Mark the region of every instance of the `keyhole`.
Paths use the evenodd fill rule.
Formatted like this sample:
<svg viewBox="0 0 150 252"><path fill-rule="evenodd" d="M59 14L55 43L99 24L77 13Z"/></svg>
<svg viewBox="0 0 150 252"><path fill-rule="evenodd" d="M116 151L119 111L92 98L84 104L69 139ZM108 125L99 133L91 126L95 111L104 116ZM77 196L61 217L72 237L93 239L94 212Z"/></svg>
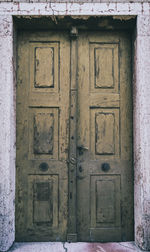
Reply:
<svg viewBox="0 0 150 252"><path fill-rule="evenodd" d="M79 166L79 172L82 172L83 171L82 166Z"/></svg>

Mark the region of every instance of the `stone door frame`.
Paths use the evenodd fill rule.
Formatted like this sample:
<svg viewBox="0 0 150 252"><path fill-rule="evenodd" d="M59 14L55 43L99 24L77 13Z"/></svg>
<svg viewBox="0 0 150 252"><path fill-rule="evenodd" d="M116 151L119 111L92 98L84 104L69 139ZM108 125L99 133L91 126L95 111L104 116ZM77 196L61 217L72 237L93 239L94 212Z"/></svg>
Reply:
<svg viewBox="0 0 150 252"><path fill-rule="evenodd" d="M74 5L58 4L54 4L49 7L49 13L47 13L45 8L49 5L45 3L33 3L20 4L20 9L13 3L8 3L7 8L5 7L6 3L1 3L0 10L1 14L0 19L0 40L1 44L0 51L1 56L0 61L1 70L0 111L1 120L0 123L1 128L0 139L1 144L0 149L1 170L0 187L0 251L6 251L13 243L15 239L15 163L16 149L15 145L16 137L16 118L15 114L16 102L15 103L16 67L15 49L16 39L15 24L13 21L13 15L19 15L26 14L39 15L40 4L41 6L40 15L58 15L60 9L64 15L111 15L125 15L127 19L132 15L136 15L137 19L135 33L135 39L133 43L134 52L133 71L133 112L134 154L134 188L135 228L135 241L137 245L146 250L150 249L150 174L149 170L150 156L150 135L149 131L150 115L150 89L149 85L150 73L150 18L149 13L150 9L150 5L143 5L144 9L142 10L140 3L131 4L127 3L123 4L119 3L109 5L105 3L95 4L90 4L86 3L81 5L76 3ZM103 8L103 13L100 12Z"/></svg>

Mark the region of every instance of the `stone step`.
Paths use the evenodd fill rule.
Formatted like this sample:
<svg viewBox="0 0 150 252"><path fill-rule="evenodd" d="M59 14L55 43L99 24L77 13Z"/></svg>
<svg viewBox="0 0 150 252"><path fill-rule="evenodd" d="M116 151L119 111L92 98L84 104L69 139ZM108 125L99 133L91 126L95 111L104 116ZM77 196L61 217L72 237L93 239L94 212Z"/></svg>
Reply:
<svg viewBox="0 0 150 252"><path fill-rule="evenodd" d="M65 243L59 242L28 242L24 243L20 242L22 243L15 243L9 251L10 252L58 252L138 252L142 251L138 248L137 248L134 242L121 242L115 243L117 242L111 243L87 243L83 242L71 243L63 242Z"/></svg>

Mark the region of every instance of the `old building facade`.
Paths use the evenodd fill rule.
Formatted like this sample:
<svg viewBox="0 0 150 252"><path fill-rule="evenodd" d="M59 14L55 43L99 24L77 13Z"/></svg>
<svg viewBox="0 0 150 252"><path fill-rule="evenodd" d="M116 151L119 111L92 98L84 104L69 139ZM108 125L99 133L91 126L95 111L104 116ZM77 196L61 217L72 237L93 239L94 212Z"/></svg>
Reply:
<svg viewBox="0 0 150 252"><path fill-rule="evenodd" d="M72 196L79 194L79 208L78 212L80 223L84 222L84 226L77 224L82 242L86 239L81 231L88 228L83 216L79 214L87 203L86 201L81 204L82 200L87 198L87 193L81 193L84 184L77 183L77 188L72 186L78 176L80 181L84 181L84 168L89 166L90 186L99 192L94 195L94 189L90 191L88 182L86 189L90 195L90 222L91 228L89 241L99 240L99 235L103 236L104 228L109 227L116 235L105 240L112 241L133 239L142 250L150 250L150 134L149 130L150 116L150 1L139 0L129 1L125 0L77 1L53 1L35 0L10 1L0 0L0 67L1 73L0 84L0 126L1 130L0 139L0 251L8 251L18 235L15 231L15 215L18 220L20 209L16 208L20 203L17 188L18 184L25 172L17 175L17 167L21 165L23 159L16 164L16 155L20 147L16 146L16 98L17 100L17 110L20 115L27 110L20 103L25 104L28 94L25 88L16 91L26 78L28 83L35 82L31 92L32 103L28 106L33 108L34 120L36 127L34 133L29 129L30 140L29 149L34 149L34 153L29 153L29 164L35 160L41 170L29 172L29 184L36 180L39 189L44 178L46 182L42 196L36 192L37 198L42 202L41 196L46 198L45 190L52 190L55 199L52 205L53 210L53 227L57 226L59 219L64 223L59 234L61 240L67 239L67 235L63 236L65 231L68 235L68 239L76 239L76 201L78 196ZM31 43L30 48L31 52L29 57L32 63L32 47L38 61L44 64L46 56L52 57L53 64L49 61L52 70L51 74L46 69L46 65L40 68L36 65L28 71L28 59L27 38ZM124 183L118 169L111 173L114 166L122 165L128 174L123 196L125 203L119 198L110 193L114 190L114 195L118 195L118 191L122 188ZM54 139L53 146L41 140L39 131L49 124L54 127L53 136L47 131L50 138ZM66 134L65 130L68 126L60 115L59 120L62 126L62 130L56 121L59 115L57 107L59 103L66 122L69 114L76 123L68 122L70 126ZM119 229L119 220L125 222L123 218L127 218L127 230L123 232L122 237L118 239ZM39 212L30 209L31 216L26 217L39 224ZM65 166L62 160L67 161L65 149L68 143L72 143L69 149L70 163ZM88 55L82 53L86 48L86 42L87 36L90 42L90 60ZM60 198L60 206L63 210L63 203L69 206L69 210L65 209L58 214L57 198ZM103 217L106 221L101 221L101 212L95 208L98 207L102 211L107 207L111 209ZM51 165L56 167L55 172L51 172L47 178L44 174ZM48 78L44 84L39 71L46 71ZM83 141L76 146L72 133L77 140L77 131ZM84 78L86 83L96 83L90 86L91 94L82 83ZM63 217L67 215L69 219L69 232L62 229L68 224ZM54 88L53 103L47 104L49 91L51 96ZM61 60L55 56L59 50L66 68L61 65ZM77 98L79 102L81 118L76 119L77 115ZM132 213L126 215L132 208L132 203L134 207L134 224L129 221L133 218ZM85 153L90 149L93 158L91 163ZM106 75L99 76L98 63L101 71L105 72L104 64L107 68ZM128 238L128 234L131 229L131 224L134 229L134 237ZM93 96L88 102L89 118L86 114L86 99ZM58 196L57 184L59 184L58 177L62 180L59 190L63 192ZM99 206L106 191L108 191L103 207ZM87 139L84 130L85 124L89 121ZM101 130L105 123L106 137L101 135ZM47 90L44 99L40 93L43 87ZM128 150L133 154L133 160L129 157L129 164L127 160ZM119 206L125 206L126 210L121 216ZM126 88L130 82L131 90L121 88L121 81ZM45 214L44 222L51 222L50 217ZM45 203L34 203L38 210ZM47 162L47 154L53 155L51 162ZM94 164L102 167L100 173L95 169ZM63 84L64 92L59 85L58 75ZM64 168L64 174L56 170L59 166ZM35 89L39 88L38 98L34 97ZM32 113L30 114L28 125L32 125ZM50 119L45 119L48 112L50 106ZM112 57L112 67L106 62ZM72 173L70 169L74 171L74 167L79 168L78 172ZM24 195L30 195L31 184L29 191L24 191ZM56 69L60 63L60 77ZM130 194L134 194L134 199L131 204ZM108 205L109 200L113 202L114 208ZM77 123L78 121L83 130L79 131ZM65 27L70 37L67 41ZM122 33L130 34L128 40ZM87 158L84 164L82 160L82 155ZM33 79L34 70L39 73ZM20 50L24 51L24 56L19 55ZM76 164L77 155L81 165ZM35 104L38 99L42 99L40 104ZM125 157L120 161L116 162L120 156ZM69 173L69 182L64 182ZM43 158L43 154L46 161L37 162ZM39 31L46 35L41 38ZM95 62L95 70L90 62ZM120 140L116 138L118 129ZM58 142L63 145L59 150ZM57 90L61 91L57 99ZM124 152L122 152L122 143L124 143ZM116 229L113 229L113 217ZM18 224L16 219L16 228L23 223ZM100 57L105 58L101 64ZM76 85L78 71L78 88ZM86 120L81 122L82 115ZM24 131L24 137L29 136ZM96 231L102 226L102 231ZM57 234L51 240L56 240ZM85 64L89 60L87 69ZM37 140L37 147L33 146ZM38 107L41 113L36 112ZM59 140L56 132L59 131ZM102 155L105 157L101 163ZM41 124L41 118L45 123ZM109 143L107 147L107 139L109 139ZM78 147L78 153L74 150ZM108 94L104 95L107 89ZM106 105L108 99L110 103ZM96 139L101 139L102 143ZM36 239L31 237L31 241Z"/></svg>

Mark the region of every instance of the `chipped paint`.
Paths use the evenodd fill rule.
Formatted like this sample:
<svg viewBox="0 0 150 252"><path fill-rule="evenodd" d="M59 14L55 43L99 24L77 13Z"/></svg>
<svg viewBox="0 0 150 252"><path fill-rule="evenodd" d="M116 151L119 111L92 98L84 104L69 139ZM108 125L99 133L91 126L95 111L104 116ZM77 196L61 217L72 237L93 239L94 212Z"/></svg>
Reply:
<svg viewBox="0 0 150 252"><path fill-rule="evenodd" d="M8 2L0 1L0 65L1 70L0 111L1 120L0 121L1 127L0 140L1 144L0 149L1 170L0 189L0 250L5 251L11 246L15 238L14 224L15 178L15 108L13 85L13 66L12 62L13 54L13 50L12 46L13 40L13 22L12 17L16 15L22 17L23 15L26 19L39 18L40 15L49 17L57 22L56 14L62 19L65 15L70 15L77 19L81 18L88 21L89 16L105 16L110 15L114 18L122 21L131 19L137 15L137 31L134 47L134 52L135 56L134 63L135 68L134 73L134 125L134 141L135 185L135 239L137 244L144 249L150 249L150 237L149 233L150 219L149 197L150 193L150 173L149 169L150 157L150 135L149 131L150 115L150 89L149 85L150 75L150 57L147 56L150 54L150 4L147 0L142 3L139 1L134 2L126 1L117 1L110 3L106 2L100 3L59 3L55 2L47 3ZM86 250L86 245L82 251ZM144 217L146 212L147 218ZM104 26L102 23L100 26Z"/></svg>

